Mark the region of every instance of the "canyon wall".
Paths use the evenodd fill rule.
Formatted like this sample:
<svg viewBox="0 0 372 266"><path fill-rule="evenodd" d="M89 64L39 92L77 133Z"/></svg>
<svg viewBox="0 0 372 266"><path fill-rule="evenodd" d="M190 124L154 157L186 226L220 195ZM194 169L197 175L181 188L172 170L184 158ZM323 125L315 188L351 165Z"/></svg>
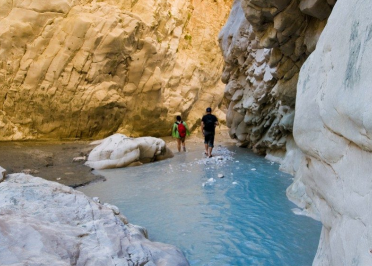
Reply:
<svg viewBox="0 0 372 266"><path fill-rule="evenodd" d="M139 0L135 1L119 0L94 1L90 0L55 0L51 1L33 0L0 0L0 140L51 138L101 138L116 132L132 136L151 135L155 136L168 135L176 114L181 114L193 128L197 125L207 106L211 106L222 119L223 114L218 108L223 96L223 84L219 81L223 62L216 37L230 10L231 1L216 0L194 1Z"/></svg>
<svg viewBox="0 0 372 266"><path fill-rule="evenodd" d="M300 72L297 94L294 127L294 139L303 154L293 185L287 191L288 196L309 214L319 219L323 225L320 243L313 265L372 265L372 213L371 202L372 180L372 114L371 110L372 92L372 26L371 1L339 0L335 6L315 50L306 61Z"/></svg>
<svg viewBox="0 0 372 266"><path fill-rule="evenodd" d="M372 117L370 109L372 94L371 86L372 37L371 14L372 2L352 0L326 1L256 1L243 0L235 1L230 18L220 34L220 44L226 61L222 79L226 84L225 93L229 106L227 121L231 136L239 140L240 145L251 147L257 152L277 156L285 153L281 168L295 175L294 183L287 189L287 196L302 209L302 213L322 222L323 226L317 253L313 262L313 266L348 265L372 265L372 214L370 205L372 161Z"/></svg>
<svg viewBox="0 0 372 266"><path fill-rule="evenodd" d="M284 155L287 139L291 139L293 124L297 82L300 69L307 57L315 48L318 38L326 23L326 19L331 11L334 1L319 0L315 1L307 0L271 0L267 1L247 0L236 0L228 20L226 24L220 33L219 40L221 49L224 56L225 64L222 76L222 81L227 84L225 90L225 97L228 104L227 124L230 129L230 136L238 140L239 145L248 147L261 154L272 154L276 156Z"/></svg>

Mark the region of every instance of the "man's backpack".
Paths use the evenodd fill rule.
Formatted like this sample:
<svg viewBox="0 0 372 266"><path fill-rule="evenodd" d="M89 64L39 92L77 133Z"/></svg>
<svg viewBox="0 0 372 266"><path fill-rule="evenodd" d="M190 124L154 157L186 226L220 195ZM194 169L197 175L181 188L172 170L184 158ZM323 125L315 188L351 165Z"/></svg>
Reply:
<svg viewBox="0 0 372 266"><path fill-rule="evenodd" d="M180 137L182 138L186 137L186 128L184 124L183 125L183 121L182 121L178 123L177 124L177 129Z"/></svg>

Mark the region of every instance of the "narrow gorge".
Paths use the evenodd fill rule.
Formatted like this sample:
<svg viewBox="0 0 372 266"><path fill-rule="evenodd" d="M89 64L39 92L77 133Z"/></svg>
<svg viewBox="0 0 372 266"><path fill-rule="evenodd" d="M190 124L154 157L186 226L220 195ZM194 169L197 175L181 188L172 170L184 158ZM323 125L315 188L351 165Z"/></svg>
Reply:
<svg viewBox="0 0 372 266"><path fill-rule="evenodd" d="M296 212L321 222L322 228L318 249L313 261L313 266L372 265L372 215L370 204L372 162L372 121L369 106L372 98L370 64L372 57L372 1L345 0L142 0L0 0L0 144L6 141L99 140L119 132L131 138L147 136L168 137L176 115L181 115L195 135L199 134L201 119L206 107L211 107L222 125L227 125L229 138L234 140L236 145L280 164L280 170L293 175L293 182L286 190L287 197L301 209ZM0 252L0 261L11 253L6 265L23 261L33 262L34 254L42 251L46 260L34 265L45 265L55 259L51 254L59 253L61 265L189 265L180 250L170 246L148 241L145 229L130 224L115 206L101 203L69 188L24 174L6 175L0 158L0 189L4 203L0 207L0 236L6 236L13 242L20 241L21 235L11 238L7 233L13 221L26 232L29 251L21 255L10 248ZM37 210L40 201L50 201L56 210L61 205L75 213L74 219L65 223L69 214L54 210L39 229L36 221L42 217ZM89 240L96 238L111 247L97 255L102 261L89 262L93 247ZM47 224L57 222L60 230L71 231L66 235L75 242L53 238L56 231ZM46 240L67 248L63 252L39 249ZM42 191L38 202L27 203L23 197L34 199L38 189ZM45 233L38 246L32 246L32 237ZM22 228L22 219L16 215L26 217L31 222ZM116 230L123 230L117 241L114 237ZM42 210L49 211L49 206L45 203ZM164 173L173 173L171 166ZM96 231L95 221L101 232ZM249 171L257 171L253 165ZM24 212L20 206L28 206ZM208 161L202 162L210 168ZM64 264L67 257L71 262Z"/></svg>

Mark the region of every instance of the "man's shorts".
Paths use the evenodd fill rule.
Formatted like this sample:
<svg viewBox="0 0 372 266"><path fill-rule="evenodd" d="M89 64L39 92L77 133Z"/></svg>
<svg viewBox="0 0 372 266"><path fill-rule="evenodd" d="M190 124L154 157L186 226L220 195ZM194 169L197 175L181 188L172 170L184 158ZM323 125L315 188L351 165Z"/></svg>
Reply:
<svg viewBox="0 0 372 266"><path fill-rule="evenodd" d="M214 147L214 136L215 136L214 132L210 132L204 131L204 144L208 144L209 147Z"/></svg>

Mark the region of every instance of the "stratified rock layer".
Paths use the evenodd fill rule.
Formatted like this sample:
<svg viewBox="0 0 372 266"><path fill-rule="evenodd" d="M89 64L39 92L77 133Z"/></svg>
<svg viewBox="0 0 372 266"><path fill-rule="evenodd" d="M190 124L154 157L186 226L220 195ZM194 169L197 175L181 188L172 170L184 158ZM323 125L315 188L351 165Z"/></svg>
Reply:
<svg viewBox="0 0 372 266"><path fill-rule="evenodd" d="M295 182L287 191L288 196L308 213L322 222L323 226L319 248L313 266L348 265L372 265L372 213L371 202L372 180L372 112L371 108L372 96L372 34L371 15L372 1L339 0L335 6L315 50L301 69L297 92L294 128L294 139L303 153L303 157L296 174Z"/></svg>
<svg viewBox="0 0 372 266"><path fill-rule="evenodd" d="M286 0L271 0L267 1L245 0L236 0L227 23L221 31L219 39L225 62L222 81L226 83L225 97L229 105L227 117L227 124L230 128L230 136L237 139L241 146L248 146L260 154L273 153L279 156L285 151L286 141L292 135L297 81L300 68L308 56L315 48L318 38L326 23L325 19L329 14L334 3L329 3L325 0L312 1Z"/></svg>
<svg viewBox="0 0 372 266"><path fill-rule="evenodd" d="M107 204L103 205L87 197L82 193L62 185L25 174L12 174L4 181L0 183L0 253L1 265L70 265L101 266L120 265L124 266L145 265L152 266L156 265L179 266L185 266L189 265L181 252L173 246L149 241L145 238L146 230L140 227L128 224L125 217L121 215L117 207Z"/></svg>
<svg viewBox="0 0 372 266"><path fill-rule="evenodd" d="M180 1L153 0L125 1L116 0L96 1L89 0L27 1L16 0L1 0L0 21L0 140L47 138L101 138L119 132L130 136L151 135L156 136L168 134L176 114L181 114L190 125L197 123L208 105L217 110L222 98L223 87L219 80L223 62L218 46L216 36L227 16L230 6L230 1L215 0L201 1L184 0Z"/></svg>

